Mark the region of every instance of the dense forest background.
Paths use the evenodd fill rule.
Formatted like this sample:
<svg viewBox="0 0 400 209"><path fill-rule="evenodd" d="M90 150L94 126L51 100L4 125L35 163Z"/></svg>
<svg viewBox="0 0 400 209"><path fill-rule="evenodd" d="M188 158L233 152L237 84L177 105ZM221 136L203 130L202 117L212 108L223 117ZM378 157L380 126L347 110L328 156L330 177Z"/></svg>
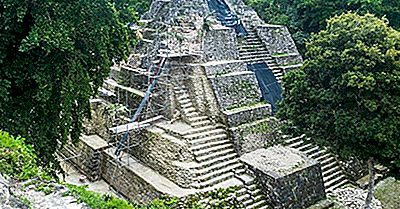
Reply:
<svg viewBox="0 0 400 209"><path fill-rule="evenodd" d="M301 54L304 55L306 50L305 45L306 40L310 37L311 33L316 33L326 28L326 20L337 15L350 11L356 12L360 14L371 13L378 17L386 17L389 21L389 25L396 29L400 29L400 1L390 0L305 0L245 0L246 3L255 9L263 20L268 23L286 25L289 29L297 45Z"/></svg>

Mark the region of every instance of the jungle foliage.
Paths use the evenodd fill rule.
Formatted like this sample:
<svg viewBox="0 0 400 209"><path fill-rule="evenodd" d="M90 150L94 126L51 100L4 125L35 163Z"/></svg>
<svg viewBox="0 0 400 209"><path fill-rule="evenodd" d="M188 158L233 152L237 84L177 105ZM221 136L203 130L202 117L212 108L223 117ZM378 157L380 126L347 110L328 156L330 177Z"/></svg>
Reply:
<svg viewBox="0 0 400 209"><path fill-rule="evenodd" d="M288 72L284 79L284 100L279 104L278 116L286 122L286 133L304 133L319 144L328 147L341 158L346 159L353 157L368 161L370 176L369 189L371 199L374 176L374 164L379 163L388 167L395 175L400 173L400 110L400 33L389 26L386 19L380 19L370 14L362 16L352 13L347 13L328 20L326 29L312 36L307 45L306 59L302 69Z"/></svg>
<svg viewBox="0 0 400 209"><path fill-rule="evenodd" d="M47 162L54 161L53 154L59 147L70 139L77 140L81 132L83 119L90 116L89 98L97 93L97 89L108 75L113 61L117 62L127 57L135 41L133 34L127 25L138 20L138 15L132 7L128 8L122 6L129 1L96 0L0 0L0 128L8 132L13 136L22 135L26 137L26 142L32 145L39 156L40 162ZM134 2L143 2L135 0L130 0Z"/></svg>
<svg viewBox="0 0 400 209"><path fill-rule="evenodd" d="M287 25L300 51L304 56L305 52L305 45L306 39L310 37L311 33L316 33L325 28L326 26L326 20L337 15L350 11L356 12L360 14L372 13L379 17L385 16L389 21L390 26L400 30L400 1L386 0L303 0L245 0L245 2L256 10L262 19L268 23Z"/></svg>
<svg viewBox="0 0 400 209"><path fill-rule="evenodd" d="M284 100L279 104L278 116L286 122L286 133L304 133L319 144L328 147L341 158L346 159L353 157L367 161L370 173L369 192L366 205L370 204L374 183L374 164L379 163L391 169L393 173L399 175L400 171L400 107L400 33L389 26L387 19L380 19L370 14L360 16L354 13L347 13L328 20L326 29L312 36L307 45L307 51L303 67L299 70L288 72L284 79Z"/></svg>

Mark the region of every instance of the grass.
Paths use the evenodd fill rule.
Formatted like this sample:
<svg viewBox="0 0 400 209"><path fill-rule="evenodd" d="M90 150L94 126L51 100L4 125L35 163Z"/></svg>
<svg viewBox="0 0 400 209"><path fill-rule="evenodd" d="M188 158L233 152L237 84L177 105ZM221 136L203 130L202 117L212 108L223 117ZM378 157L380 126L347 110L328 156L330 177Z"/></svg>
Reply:
<svg viewBox="0 0 400 209"><path fill-rule="evenodd" d="M378 184L375 190L375 197L381 201L383 209L399 209L400 207L400 180L397 180L393 178L387 178Z"/></svg>

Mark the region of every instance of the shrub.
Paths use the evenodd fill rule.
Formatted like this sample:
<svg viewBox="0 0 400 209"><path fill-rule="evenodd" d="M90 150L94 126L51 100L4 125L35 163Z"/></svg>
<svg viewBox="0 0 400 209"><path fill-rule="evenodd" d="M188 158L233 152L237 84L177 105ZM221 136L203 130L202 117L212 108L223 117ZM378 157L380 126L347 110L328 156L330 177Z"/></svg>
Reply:
<svg viewBox="0 0 400 209"><path fill-rule="evenodd" d="M38 175L38 168L34 151L33 147L24 143L25 138L18 137L14 137L5 132L0 130L0 173L16 178L20 180L26 180Z"/></svg>

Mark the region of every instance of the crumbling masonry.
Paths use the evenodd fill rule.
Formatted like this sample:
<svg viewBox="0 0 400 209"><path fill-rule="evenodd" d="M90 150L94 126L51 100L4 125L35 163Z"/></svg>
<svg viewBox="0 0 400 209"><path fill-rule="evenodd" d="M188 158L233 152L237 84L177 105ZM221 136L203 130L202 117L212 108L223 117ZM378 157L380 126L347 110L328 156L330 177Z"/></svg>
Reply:
<svg viewBox="0 0 400 209"><path fill-rule="evenodd" d="M280 84L285 73L302 66L302 60L286 26L265 24L254 11L239 0L154 0L148 13L143 16L140 25L134 28L142 39L128 61L114 68L100 91L100 98L93 100L94 103L113 104L123 104L129 111L115 119L114 127L109 127L109 133L99 134L104 140L85 136L81 145L67 147L61 154L66 158L81 150L88 150L88 154L76 158L73 163L90 177L91 181L102 178L127 198L142 202L148 202L163 195L183 197L216 189L237 186L236 198L247 208L301 208L306 207L324 198L326 193L348 182L335 157L301 137L292 138L280 135L275 128L278 122L273 116L276 101L281 97ZM281 157L278 164L276 160L277 156ZM204 200L205 205L212 204Z"/></svg>

